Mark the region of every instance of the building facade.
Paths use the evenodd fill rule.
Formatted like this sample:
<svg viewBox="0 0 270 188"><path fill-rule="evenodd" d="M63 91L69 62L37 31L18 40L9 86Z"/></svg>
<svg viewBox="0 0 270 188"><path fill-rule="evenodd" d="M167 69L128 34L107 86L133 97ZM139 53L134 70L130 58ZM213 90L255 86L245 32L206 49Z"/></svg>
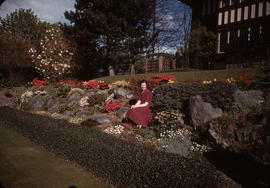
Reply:
<svg viewBox="0 0 270 188"><path fill-rule="evenodd" d="M182 2L189 4L192 8L193 12L192 19L192 30L204 26L216 33L216 44L215 69L226 69L248 67L252 67L257 65L269 58L270 50L270 0L183 0ZM192 67L197 68L198 64L194 63Z"/></svg>

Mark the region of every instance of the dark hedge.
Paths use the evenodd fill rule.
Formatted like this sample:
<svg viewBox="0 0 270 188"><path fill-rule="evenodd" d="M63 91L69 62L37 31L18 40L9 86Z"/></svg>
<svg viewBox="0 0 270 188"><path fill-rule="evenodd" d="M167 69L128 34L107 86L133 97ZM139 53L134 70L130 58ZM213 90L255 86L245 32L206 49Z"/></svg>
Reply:
<svg viewBox="0 0 270 188"><path fill-rule="evenodd" d="M234 100L233 98L233 94L236 90L236 86L232 84L218 81L219 82L214 82L210 84L192 83L178 83L162 85L154 89L153 96L151 106L152 111L155 113L162 111L175 110L179 110L184 113L188 113L188 112L189 98L196 95L201 95L205 101L210 103L216 107L218 107L225 111L230 111L233 105Z"/></svg>
<svg viewBox="0 0 270 188"><path fill-rule="evenodd" d="M231 187L210 163L199 161L201 160L183 158L177 155L158 151L129 143L110 135L108 135L94 128L88 128L83 126L71 124L61 120L57 120L42 116L32 114L5 107L0 107L0 125L14 129L32 141L57 154L84 167L89 170L97 176L118 187L205 187L209 188L226 187Z"/></svg>

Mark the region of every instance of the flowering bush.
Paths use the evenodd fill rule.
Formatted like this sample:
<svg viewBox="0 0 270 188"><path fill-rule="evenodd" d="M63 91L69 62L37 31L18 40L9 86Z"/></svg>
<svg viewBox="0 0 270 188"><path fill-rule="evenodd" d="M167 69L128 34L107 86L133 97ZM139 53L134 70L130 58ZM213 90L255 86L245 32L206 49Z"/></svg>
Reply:
<svg viewBox="0 0 270 188"><path fill-rule="evenodd" d="M73 85L79 85L83 82L82 81L70 80L62 80L55 85L60 86L64 84Z"/></svg>
<svg viewBox="0 0 270 188"><path fill-rule="evenodd" d="M160 132L173 129L176 129L183 126L184 124L183 117L185 116L177 110L171 110L169 111L162 111L158 113L157 114L154 118L155 120L155 127L157 132Z"/></svg>
<svg viewBox="0 0 270 188"><path fill-rule="evenodd" d="M99 84L97 80L89 80L88 82L84 82L83 85L88 89L92 89L100 87L99 86Z"/></svg>
<svg viewBox="0 0 270 188"><path fill-rule="evenodd" d="M121 87L125 88L129 88L130 84L130 82L128 81L122 80L120 81L116 81L110 84L109 83L109 88L113 90L114 89Z"/></svg>
<svg viewBox="0 0 270 188"><path fill-rule="evenodd" d="M38 80L38 78L34 78L33 80L33 84L37 87L42 87L44 83L45 84L48 84L48 81L46 80Z"/></svg>
<svg viewBox="0 0 270 188"><path fill-rule="evenodd" d="M29 98L30 98L35 94L31 91L27 91L21 95L21 103L28 102Z"/></svg>
<svg viewBox="0 0 270 188"><path fill-rule="evenodd" d="M176 80L174 76L166 74L162 74L160 75L154 75L151 77L150 78L148 81L148 82L152 88L154 88L158 86L163 84L172 83L176 82Z"/></svg>
<svg viewBox="0 0 270 188"><path fill-rule="evenodd" d="M59 25L51 26L46 32L44 36L40 41L40 51L33 48L29 49L29 54L31 55L35 68L44 78L56 80L66 75L70 74L74 64L73 60L74 52L75 54L75 49L71 43L71 42L66 39L62 30Z"/></svg>
<svg viewBox="0 0 270 188"><path fill-rule="evenodd" d="M81 107L86 106L88 106L89 105L88 100L88 96L84 96L86 97L81 98L79 102L79 104Z"/></svg>
<svg viewBox="0 0 270 188"><path fill-rule="evenodd" d="M114 100L116 101L111 100L110 102L105 105L105 111L108 112L116 111L117 109L121 108L121 104L120 104L119 100Z"/></svg>
<svg viewBox="0 0 270 188"><path fill-rule="evenodd" d="M121 125L116 125L118 126L113 126L109 127L103 131L108 134L113 134L117 135L121 134L124 130L124 127Z"/></svg>
<svg viewBox="0 0 270 188"><path fill-rule="evenodd" d="M109 82L101 81L103 80L98 80L99 88L100 89L102 90L109 89Z"/></svg>
<svg viewBox="0 0 270 188"><path fill-rule="evenodd" d="M191 138L192 134L189 130L183 129L179 129L175 130L168 130L160 134L161 141L160 143L161 148L166 150L167 152L179 154L183 156L188 157L191 153L192 152L196 152L203 153L209 151L211 148L207 146L203 145L201 145L196 142L191 141Z"/></svg>

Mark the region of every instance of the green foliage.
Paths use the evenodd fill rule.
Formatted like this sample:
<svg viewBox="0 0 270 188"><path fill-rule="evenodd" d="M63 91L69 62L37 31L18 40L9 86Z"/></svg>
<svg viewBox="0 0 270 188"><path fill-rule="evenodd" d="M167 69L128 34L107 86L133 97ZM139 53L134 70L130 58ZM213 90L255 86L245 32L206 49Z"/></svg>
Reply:
<svg viewBox="0 0 270 188"><path fill-rule="evenodd" d="M59 113L63 113L67 111L70 111L71 109L68 105L64 104L62 106L61 104L58 108L57 112Z"/></svg>
<svg viewBox="0 0 270 188"><path fill-rule="evenodd" d="M235 133L234 133L236 125L236 120L230 115L226 115L226 114L221 117L213 120L212 119L212 123L217 126L219 126L219 128L222 132L223 136L226 138L234 138Z"/></svg>
<svg viewBox="0 0 270 188"><path fill-rule="evenodd" d="M58 97L64 98L67 97L67 96L71 89L71 86L67 84L64 84L59 87L58 88L56 94L57 92Z"/></svg>
<svg viewBox="0 0 270 188"><path fill-rule="evenodd" d="M232 95L236 89L234 85L228 83L218 82L214 82L210 84L190 83L178 83L165 85L155 88L152 99L151 108L154 113L155 114L161 111L179 110L185 114L189 111L187 107L190 96L201 95L205 101L210 103L217 107L219 107L224 110L228 111L232 108L233 102L233 97Z"/></svg>
<svg viewBox="0 0 270 188"><path fill-rule="evenodd" d="M269 89L270 87L270 57L264 64L261 69L263 73L263 75L259 76L258 75L258 80L255 82L258 87L264 89Z"/></svg>
<svg viewBox="0 0 270 188"><path fill-rule="evenodd" d="M32 11L31 9L24 9L20 8L19 10L17 9L13 12L8 15L4 18L0 19L0 32L7 34L8 34L9 37L14 38L22 38L25 40L29 40L35 47L39 47L39 42L41 38L45 33L46 28L49 24L45 22L41 22L37 17Z"/></svg>
<svg viewBox="0 0 270 188"><path fill-rule="evenodd" d="M95 94L90 96L89 95L88 100L89 106L99 105L103 105L106 99L106 95L102 94Z"/></svg>
<svg viewBox="0 0 270 188"><path fill-rule="evenodd" d="M213 63L214 65L214 57L216 53L216 37L215 33L209 30L208 31L206 27L200 27L199 29L193 30L190 34L189 48L190 54L192 54L200 57L203 62L203 65L201 65L201 68L210 69L210 67Z"/></svg>
<svg viewBox="0 0 270 188"><path fill-rule="evenodd" d="M176 130L183 127L184 123L183 118L184 115L177 110L171 110L169 111L164 111L158 112L154 118L155 120L153 124L155 130L158 134L167 130Z"/></svg>
<svg viewBox="0 0 270 188"><path fill-rule="evenodd" d="M101 68L108 70L109 66L114 66L115 64L125 62L127 58L129 63L135 64L135 57L143 51L149 44L149 36L147 32L149 28L151 21L153 9L153 0L136 1L130 0L96 1L98 0L77 0L75 3L75 11L65 12L65 16L73 25L67 27L67 32L72 39L77 43L81 69L93 70L94 74Z"/></svg>
<svg viewBox="0 0 270 188"><path fill-rule="evenodd" d="M218 188L229 187L231 186L216 170L210 163L193 158L185 158L178 155L157 151L153 149L135 145L107 134L95 128L90 129L85 126L75 126L62 120L55 120L48 117L36 115L8 108L0 107L0 118L1 126L12 128L22 134L33 142L41 145L48 150L57 154L72 162L76 163L86 169L92 172L98 177L100 177L110 184L119 187L155 187L197 187Z"/></svg>

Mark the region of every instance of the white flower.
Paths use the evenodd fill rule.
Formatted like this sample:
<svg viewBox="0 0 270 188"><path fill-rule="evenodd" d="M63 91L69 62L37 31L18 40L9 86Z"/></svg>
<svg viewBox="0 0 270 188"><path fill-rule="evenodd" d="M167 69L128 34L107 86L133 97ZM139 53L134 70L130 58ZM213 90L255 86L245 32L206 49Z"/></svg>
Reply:
<svg viewBox="0 0 270 188"><path fill-rule="evenodd" d="M118 126L113 126L109 127L103 131L106 132L104 133L111 134L119 135L124 131L124 127L121 125L116 125Z"/></svg>
<svg viewBox="0 0 270 188"><path fill-rule="evenodd" d="M31 91L27 91L21 95L21 102L23 103L24 102L28 102L29 98L31 98L32 97L34 93Z"/></svg>
<svg viewBox="0 0 270 188"><path fill-rule="evenodd" d="M79 105L83 107L84 106L88 106L89 105L88 100L88 96L84 96L86 97L81 98L79 102Z"/></svg>

